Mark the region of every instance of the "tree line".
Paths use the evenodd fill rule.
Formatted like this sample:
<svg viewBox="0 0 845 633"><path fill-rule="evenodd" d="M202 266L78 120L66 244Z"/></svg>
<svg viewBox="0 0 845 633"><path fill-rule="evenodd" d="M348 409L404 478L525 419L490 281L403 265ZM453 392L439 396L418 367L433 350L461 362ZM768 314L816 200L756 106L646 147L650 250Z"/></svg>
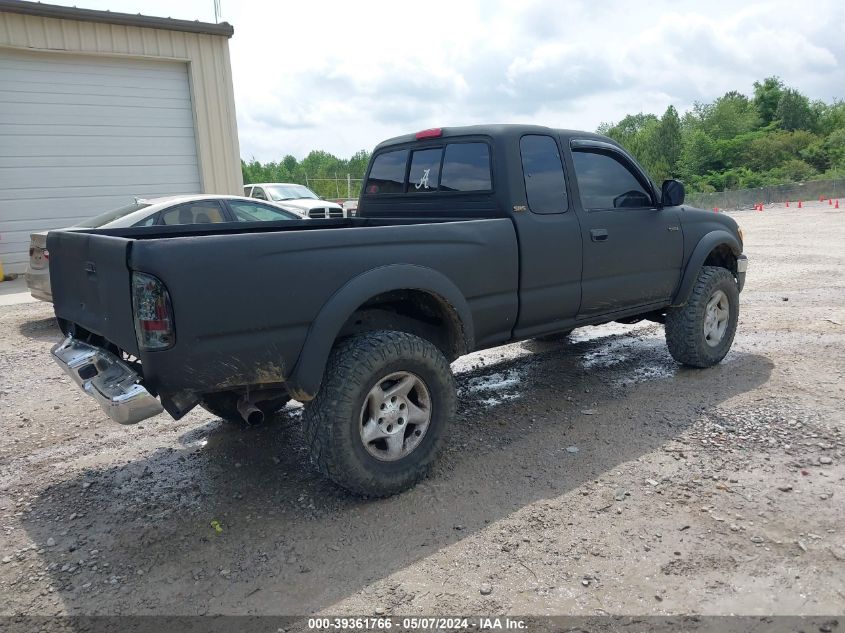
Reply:
<svg viewBox="0 0 845 633"><path fill-rule="evenodd" d="M707 192L758 187L817 179L842 177L845 173L845 102L812 101L795 89L788 87L776 76L753 84L754 92L750 97L733 90L709 103L697 103L682 116L670 105L660 118L653 114L630 114L618 122L600 124L598 131L614 139L631 151L658 184L664 179L672 177L682 180L690 191Z"/></svg>
<svg viewBox="0 0 845 633"><path fill-rule="evenodd" d="M353 179L351 195L356 199L360 192L360 180L364 175L371 153L365 150L358 151L350 159L341 159L325 151L313 150L300 162L293 155L286 155L281 161L262 163L254 159L247 162L241 159L241 164L244 184L265 182L288 183L296 183L306 185L323 198L346 198L348 194L346 180L348 175Z"/></svg>
<svg viewBox="0 0 845 633"><path fill-rule="evenodd" d="M845 102L812 101L797 90L787 86L776 76L753 84L753 96L731 91L709 103L696 102L682 117L671 104L661 117L651 114L631 114L616 123L602 123L597 131L616 140L632 153L658 184L667 177L681 179L690 192L708 192L757 187L826 178L841 178L845 173ZM348 173L354 179L362 179L371 153L361 149L347 160L323 151L313 151L300 161L290 154L278 162L241 161L244 183L267 182L291 182L306 184L319 195L326 198L347 197L345 182ZM360 182L353 181L352 198L360 193Z"/></svg>

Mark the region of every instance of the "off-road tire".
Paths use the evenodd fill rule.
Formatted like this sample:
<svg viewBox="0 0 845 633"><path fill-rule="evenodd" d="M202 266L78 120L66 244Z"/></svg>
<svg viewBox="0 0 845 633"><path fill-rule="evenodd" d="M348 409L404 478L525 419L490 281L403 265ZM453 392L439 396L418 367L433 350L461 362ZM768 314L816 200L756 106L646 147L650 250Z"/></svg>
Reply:
<svg viewBox="0 0 845 633"><path fill-rule="evenodd" d="M353 336L339 342L330 353L322 384L314 400L304 405L303 428L313 462L322 474L341 487L355 494L367 497L383 497L396 494L413 486L426 475L440 454L447 431L456 408L456 392L454 379L448 362L440 350L428 341L410 334L396 331L376 331ZM361 438L362 408L368 393L381 379L394 372L411 372L423 381L430 395L431 418L426 432L418 446L407 455L395 461L381 461L368 452Z"/></svg>
<svg viewBox="0 0 845 633"><path fill-rule="evenodd" d="M237 402L241 395L231 392L221 392L205 395L200 403L202 408L230 424L243 427L250 426L242 417L237 409ZM278 410L282 408L290 399L289 397L282 397L256 404L265 415L265 422L272 418Z"/></svg>
<svg viewBox="0 0 845 633"><path fill-rule="evenodd" d="M739 313L739 291L735 280L731 272L723 267L705 266L700 271L686 304L680 307L668 309L665 322L665 333L667 345L670 353L675 360L685 365L701 368L709 367L719 363L730 350L736 331ZM706 342L704 332L705 313L708 301L718 289L723 291L728 298L729 308L728 324L723 336L718 345L712 347Z"/></svg>

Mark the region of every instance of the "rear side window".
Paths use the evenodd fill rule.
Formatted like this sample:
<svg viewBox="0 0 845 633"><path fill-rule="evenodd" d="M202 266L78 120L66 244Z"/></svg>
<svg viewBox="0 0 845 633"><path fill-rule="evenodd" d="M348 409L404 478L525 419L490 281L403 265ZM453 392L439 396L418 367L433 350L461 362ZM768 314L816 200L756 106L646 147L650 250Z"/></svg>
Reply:
<svg viewBox="0 0 845 633"><path fill-rule="evenodd" d="M189 202L161 212L160 223L167 225L202 224L213 223L220 223L225 221L222 208L218 202L214 200L201 200L199 201Z"/></svg>
<svg viewBox="0 0 845 633"><path fill-rule="evenodd" d="M232 212L235 216L236 220L248 222L259 221L273 221L295 219L294 215L284 211L260 203L242 200L229 200L228 203Z"/></svg>
<svg viewBox="0 0 845 633"><path fill-rule="evenodd" d="M404 178L408 154L408 150L399 150L379 154L374 161L366 185L366 192L370 194L403 193Z"/></svg>
<svg viewBox="0 0 845 633"><path fill-rule="evenodd" d="M563 167L557 143L552 137L543 135L527 135L520 139L520 148L525 186L528 205L532 212L540 214L562 213L568 210L568 201Z"/></svg>
<svg viewBox="0 0 845 633"><path fill-rule="evenodd" d="M443 162L440 190L457 192L476 191L487 191L492 189L491 174L491 165L489 149L487 143L455 143L446 146Z"/></svg>

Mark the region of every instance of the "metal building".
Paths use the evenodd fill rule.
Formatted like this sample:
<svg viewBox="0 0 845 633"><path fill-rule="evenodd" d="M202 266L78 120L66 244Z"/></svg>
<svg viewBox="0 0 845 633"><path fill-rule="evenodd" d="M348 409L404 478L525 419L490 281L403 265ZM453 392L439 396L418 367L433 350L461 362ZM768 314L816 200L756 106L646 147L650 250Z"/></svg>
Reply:
<svg viewBox="0 0 845 633"><path fill-rule="evenodd" d="M30 232L65 227L104 211L130 203L133 197L188 193L241 194L242 180L228 43L233 26L91 10L13 0L0 0L0 259L8 273L22 273L26 266Z"/></svg>

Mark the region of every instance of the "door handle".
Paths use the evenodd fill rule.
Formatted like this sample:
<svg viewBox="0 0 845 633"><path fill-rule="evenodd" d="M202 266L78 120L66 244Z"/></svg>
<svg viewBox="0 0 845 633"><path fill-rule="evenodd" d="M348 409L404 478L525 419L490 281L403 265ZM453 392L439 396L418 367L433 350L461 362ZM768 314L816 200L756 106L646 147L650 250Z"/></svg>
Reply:
<svg viewBox="0 0 845 633"><path fill-rule="evenodd" d="M596 242L607 241L609 236L607 229L591 229L590 233L592 241Z"/></svg>

